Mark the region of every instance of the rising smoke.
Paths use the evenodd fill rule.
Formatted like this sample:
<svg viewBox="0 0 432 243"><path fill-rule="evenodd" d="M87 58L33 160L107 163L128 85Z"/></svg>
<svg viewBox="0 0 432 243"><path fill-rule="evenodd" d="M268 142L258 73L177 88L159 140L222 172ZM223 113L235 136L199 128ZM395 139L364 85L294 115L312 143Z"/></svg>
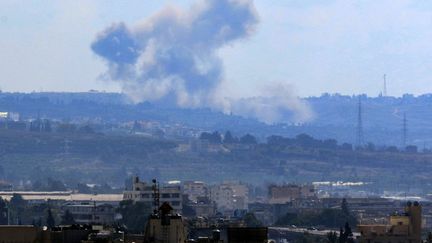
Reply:
<svg viewBox="0 0 432 243"><path fill-rule="evenodd" d="M134 102L149 101L161 101L173 103L181 107L207 107L250 117L254 117L266 122L276 122L284 119L283 112L288 111L301 112L298 120L304 121L310 118L307 105L303 104L290 92L285 94L288 98L278 95L265 98L254 98L252 103L247 101L223 98L218 91L223 80L222 60L217 56L217 52L221 47L247 37L253 33L258 21L258 16L254 6L252 0L205 0L195 5L187 11L172 7L167 7L141 23L131 28L122 23L115 24L100 33L91 47L94 52L106 60L108 67L107 76L112 80L120 82L123 90ZM265 110L273 112L263 112Z"/></svg>

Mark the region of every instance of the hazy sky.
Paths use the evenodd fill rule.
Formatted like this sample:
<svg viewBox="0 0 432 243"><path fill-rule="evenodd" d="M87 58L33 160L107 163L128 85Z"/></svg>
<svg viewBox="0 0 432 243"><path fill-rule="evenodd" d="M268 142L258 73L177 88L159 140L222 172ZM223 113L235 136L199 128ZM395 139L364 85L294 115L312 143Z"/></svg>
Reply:
<svg viewBox="0 0 432 243"><path fill-rule="evenodd" d="M415 1L393 0L348 1L256 0L255 5L260 17L260 22L254 35L220 50L225 69L226 91L230 96L248 96L257 94L262 88L274 83L281 83L291 85L300 96L318 95L325 92L340 92L345 94L364 93L374 96L381 92L383 73L388 75L388 95L399 95L406 93L420 94L432 92L432 2L424 0ZM90 89L119 91L117 84L98 78L106 69L102 60L91 51L90 46L98 33L114 22L138 23L167 4L174 4L187 9L194 1L129 0L125 1L87 0L54 1L44 0L1 0L0 8L0 89L7 91L86 91Z"/></svg>

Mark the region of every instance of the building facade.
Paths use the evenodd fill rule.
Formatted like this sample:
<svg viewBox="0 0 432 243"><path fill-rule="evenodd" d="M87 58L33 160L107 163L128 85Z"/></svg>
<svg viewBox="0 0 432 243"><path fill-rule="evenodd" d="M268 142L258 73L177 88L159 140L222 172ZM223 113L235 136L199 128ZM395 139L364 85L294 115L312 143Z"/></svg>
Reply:
<svg viewBox="0 0 432 243"><path fill-rule="evenodd" d="M133 181L132 190L127 190L123 192L123 200L131 200L137 202L146 202L152 204L154 201L155 192L152 184L140 181L138 177L133 177ZM158 196L161 204L165 202L169 203L173 208L175 213L181 213L183 208L182 201L182 189L180 184L169 184L167 185L158 186Z"/></svg>
<svg viewBox="0 0 432 243"><path fill-rule="evenodd" d="M317 197L315 187L312 185L301 185L287 184L285 185L273 185L269 186L268 190L269 196L269 203L274 204L282 204L290 202L301 199L312 199Z"/></svg>
<svg viewBox="0 0 432 243"><path fill-rule="evenodd" d="M115 208L109 204L84 203L80 204L68 204L64 206L64 211L68 210L72 215L76 223L81 224L102 224L110 225L114 223L115 219Z"/></svg>
<svg viewBox="0 0 432 243"><path fill-rule="evenodd" d="M406 206L403 214L390 216L388 224L372 225L358 225L357 227L361 234L361 235L358 241L360 243L378 243L382 242L391 243L398 243L402 242L411 243L418 243L422 242L421 235L422 222L421 213L422 209L421 205L417 202L412 203L408 202Z"/></svg>
<svg viewBox="0 0 432 243"><path fill-rule="evenodd" d="M188 199L193 202L197 202L197 198L200 197L207 196L208 192L208 190L207 186L204 182L200 181L186 181L184 182L183 183L183 193L188 196Z"/></svg>
<svg viewBox="0 0 432 243"><path fill-rule="evenodd" d="M186 224L183 220L181 216L177 214L170 214L174 210L166 201L160 207L157 214L151 215L146 226L144 236L145 242L164 243L182 243L187 242L187 229Z"/></svg>
<svg viewBox="0 0 432 243"><path fill-rule="evenodd" d="M238 209L242 209L246 210L248 206L248 198L249 190L247 186L243 184L235 182L225 182L218 185L211 186L209 192L209 196L210 200L216 203L218 210L225 211L235 210Z"/></svg>

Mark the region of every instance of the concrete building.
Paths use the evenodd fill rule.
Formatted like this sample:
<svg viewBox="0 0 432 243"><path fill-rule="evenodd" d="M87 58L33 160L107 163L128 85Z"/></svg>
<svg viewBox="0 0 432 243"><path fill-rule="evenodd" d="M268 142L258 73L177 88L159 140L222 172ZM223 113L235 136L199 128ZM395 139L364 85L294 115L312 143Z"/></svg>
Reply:
<svg viewBox="0 0 432 243"><path fill-rule="evenodd" d="M76 223L81 224L95 224L104 225L102 224L111 225L115 220L115 208L109 204L83 203L81 204L66 204L64 207L64 211L69 210L73 217Z"/></svg>
<svg viewBox="0 0 432 243"><path fill-rule="evenodd" d="M208 190L207 186L204 182L200 181L187 181L183 182L183 193L189 197L187 198L193 202L197 202L197 198L200 197L207 196L208 192Z"/></svg>
<svg viewBox="0 0 432 243"><path fill-rule="evenodd" d="M177 214L171 214L173 208L165 201L160 207L157 214L151 215L145 228L144 241L151 243L183 243L187 242L187 228L181 216Z"/></svg>
<svg viewBox="0 0 432 243"><path fill-rule="evenodd" d="M274 204L282 204L301 199L313 199L317 197L315 187L312 185L301 185L288 184L284 185L273 185L269 186L268 190L269 196L269 203Z"/></svg>
<svg viewBox="0 0 432 243"><path fill-rule="evenodd" d="M421 205L417 202L412 203L408 202L406 206L403 214L390 216L388 224L374 225L358 225L357 228L361 235L358 241L360 243L380 243L378 242L395 243L403 242L410 243L418 243L422 242L421 235L422 222L421 213L422 209Z"/></svg>
<svg viewBox="0 0 432 243"><path fill-rule="evenodd" d="M205 217L207 218L212 217L216 214L216 210L217 208L215 202L211 201L208 197L198 197L196 202L189 204L189 208L190 207L194 210L196 218L197 217Z"/></svg>
<svg viewBox="0 0 432 243"><path fill-rule="evenodd" d="M49 201L56 204L61 205L65 203L73 203L77 204L84 203L91 203L95 202L99 204L101 203L110 204L114 206L117 206L124 196L121 194L89 194L73 193L72 191L58 192L47 192L25 191L0 191L0 197L4 199L9 201L14 194L18 194L22 196L29 204L36 204L45 203Z"/></svg>
<svg viewBox="0 0 432 243"><path fill-rule="evenodd" d="M215 202L217 206L218 210L225 211L230 211L238 209L247 209L248 203L248 194L249 190L247 186L243 184L235 182L224 182L223 184L215 185L210 187L209 194L210 200Z"/></svg>
<svg viewBox="0 0 432 243"><path fill-rule="evenodd" d="M235 227L231 227L233 228L228 228L227 231L228 238L227 242L232 243L245 243L243 242L252 243L259 243L268 242L268 229L264 227L262 228L255 228L241 227L237 228Z"/></svg>
<svg viewBox="0 0 432 243"><path fill-rule="evenodd" d="M88 235L92 232L92 228L78 227L57 227L54 229L43 229L38 227L32 226L21 225L13 226L6 226L2 225L0 228L0 242L5 243L71 243L76 243L81 241L87 239Z"/></svg>
<svg viewBox="0 0 432 243"><path fill-rule="evenodd" d="M145 202L153 204L154 200L154 194L153 185L151 184L140 181L137 176L133 177L133 181L132 190L127 190L123 192L123 200L132 200L136 202ZM160 203L168 202L173 208L176 213L181 213L183 208L182 203L182 190L180 184L169 184L160 186L158 191L160 200Z"/></svg>

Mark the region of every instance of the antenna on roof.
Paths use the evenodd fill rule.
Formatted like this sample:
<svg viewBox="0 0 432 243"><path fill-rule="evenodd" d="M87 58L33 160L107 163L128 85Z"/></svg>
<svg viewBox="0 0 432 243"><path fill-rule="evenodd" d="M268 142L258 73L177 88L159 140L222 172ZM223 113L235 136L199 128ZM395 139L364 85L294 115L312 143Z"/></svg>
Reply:
<svg viewBox="0 0 432 243"><path fill-rule="evenodd" d="M160 196L159 185L156 179L153 179L152 182L153 183L152 185L153 195L152 193L153 198L154 214L157 214L160 206Z"/></svg>
<svg viewBox="0 0 432 243"><path fill-rule="evenodd" d="M387 95L387 87L386 78L386 74L384 74L383 79L383 96L386 97Z"/></svg>
<svg viewBox="0 0 432 243"><path fill-rule="evenodd" d="M407 121L406 114L404 111L403 115L403 119L402 136L402 147L405 148L407 144L406 145L407 137Z"/></svg>

